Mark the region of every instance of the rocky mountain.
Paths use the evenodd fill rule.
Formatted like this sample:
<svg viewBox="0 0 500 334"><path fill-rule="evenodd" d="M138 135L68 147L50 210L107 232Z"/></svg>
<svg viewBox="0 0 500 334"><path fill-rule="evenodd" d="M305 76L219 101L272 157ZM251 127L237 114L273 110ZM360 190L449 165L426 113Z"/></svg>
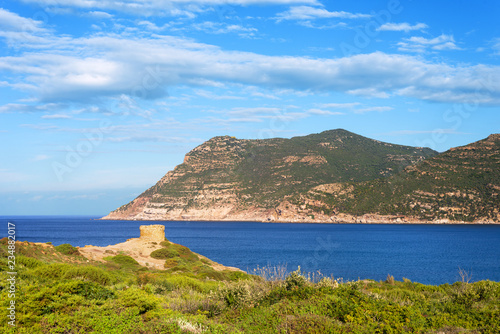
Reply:
<svg viewBox="0 0 500 334"><path fill-rule="evenodd" d="M371 183L381 179L400 177L400 173L408 173L407 168L423 163L429 158L436 156L437 152L427 148L417 148L386 143L366 138L341 129L288 139L277 138L261 140L247 140L226 136L212 138L189 152L182 163L169 172L156 184L131 202L110 213L103 219L180 220L237 220L321 222L352 220L352 212L360 214L360 209L349 201L350 196L356 196L358 183L369 188Z"/></svg>
<svg viewBox="0 0 500 334"><path fill-rule="evenodd" d="M453 148L448 151L408 167L399 173L386 178L357 183L349 182L334 186L326 185L316 187L298 197L297 202L306 201L316 203L311 207L311 211L332 210L348 213L354 216L360 216L370 212L382 215L392 215L404 219L445 222L452 221L478 222L491 223L500 221L500 134L493 134L485 139L465 146Z"/></svg>

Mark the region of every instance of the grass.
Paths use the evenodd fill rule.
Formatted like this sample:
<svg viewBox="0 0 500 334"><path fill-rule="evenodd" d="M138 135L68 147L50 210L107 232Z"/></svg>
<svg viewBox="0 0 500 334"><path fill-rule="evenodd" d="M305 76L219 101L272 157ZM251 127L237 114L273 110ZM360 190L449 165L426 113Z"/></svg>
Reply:
<svg viewBox="0 0 500 334"><path fill-rule="evenodd" d="M346 282L316 273L304 273L299 269L287 274L286 266L257 268L254 275L222 273L216 278L205 275L199 264L208 265L191 257L185 249L174 260L183 260L186 271L169 269L155 270L140 267L130 258L124 255L107 257L107 263L90 263L78 261L79 255L60 257L55 249L53 254L36 252L38 246L31 244L15 244L25 255L17 255L16 306L16 329L11 329L5 320L0 325L0 332L5 333L447 333L500 333L500 283L489 281L471 282L465 271L461 282L436 286L415 283L405 278L401 283L388 274L386 282L369 280ZM8 302L7 245L3 238L0 244L0 319L6 319ZM164 248L178 247L165 242Z"/></svg>

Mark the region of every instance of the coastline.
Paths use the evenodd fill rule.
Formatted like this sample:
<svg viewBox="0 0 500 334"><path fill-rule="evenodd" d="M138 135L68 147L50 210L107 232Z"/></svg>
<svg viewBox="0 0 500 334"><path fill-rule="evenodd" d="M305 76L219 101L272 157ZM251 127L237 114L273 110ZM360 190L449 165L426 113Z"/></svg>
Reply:
<svg viewBox="0 0 500 334"><path fill-rule="evenodd" d="M454 221L446 219L432 220L423 220L413 219L409 220L385 219L376 220L370 219L369 220L362 216L349 220L316 220L310 219L296 220L269 220L226 218L211 219L203 218L195 218L193 219L180 217L175 219L169 218L161 218L141 219L130 217L132 218L107 218L107 216L106 216L92 220L99 220L132 221L157 222L161 221L166 222L243 222L249 222L269 224L336 224L340 225L343 224L350 225L348 224L381 225L500 225L500 222L490 221L476 221L472 222L460 221Z"/></svg>

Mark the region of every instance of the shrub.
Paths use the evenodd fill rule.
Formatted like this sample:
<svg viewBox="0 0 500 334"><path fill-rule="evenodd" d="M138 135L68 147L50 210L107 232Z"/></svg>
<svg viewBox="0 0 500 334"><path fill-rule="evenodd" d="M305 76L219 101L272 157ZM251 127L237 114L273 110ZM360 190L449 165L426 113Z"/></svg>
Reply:
<svg viewBox="0 0 500 334"><path fill-rule="evenodd" d="M132 267L139 266L139 264L136 260L129 256L120 254L115 256L105 258L106 260L111 261L118 264L123 267Z"/></svg>
<svg viewBox="0 0 500 334"><path fill-rule="evenodd" d="M104 300L115 297L113 292L93 282L76 281L72 281L61 285L58 288L59 291L82 296L89 299L93 299Z"/></svg>
<svg viewBox="0 0 500 334"><path fill-rule="evenodd" d="M77 248L72 246L71 244L66 243L55 247L55 248L57 251L66 255L80 255L80 253Z"/></svg>
<svg viewBox="0 0 500 334"><path fill-rule="evenodd" d="M149 295L145 292L136 288L132 288L122 291L119 295L119 305L126 307L137 307L140 314L142 314L157 307L159 303L159 299L155 296Z"/></svg>
<svg viewBox="0 0 500 334"><path fill-rule="evenodd" d="M71 279L78 279L87 280L98 283L102 285L106 285L111 284L113 280L110 274L102 269L94 266L85 266L81 267L74 267L70 269L64 274L64 278Z"/></svg>
<svg viewBox="0 0 500 334"><path fill-rule="evenodd" d="M167 248L164 248L153 251L150 255L151 257L157 259L167 259L177 257L179 256L179 253L175 250Z"/></svg>
<svg viewBox="0 0 500 334"><path fill-rule="evenodd" d="M33 274L36 276L43 278L55 279L63 277L66 273L66 272L72 268L70 265L63 263L53 263L55 264L50 264L37 267L33 270Z"/></svg>
<svg viewBox="0 0 500 334"><path fill-rule="evenodd" d="M255 286L250 285L247 281L240 281L235 283L225 284L220 286L215 294L216 298L223 301L227 306L235 308L247 306L254 306L264 295L264 290L259 289Z"/></svg>
<svg viewBox="0 0 500 334"><path fill-rule="evenodd" d="M286 290L290 290L300 288L306 285L308 281L307 281L306 277L301 274L300 265L297 270L293 272L292 272L286 277L285 282L285 286Z"/></svg>
<svg viewBox="0 0 500 334"><path fill-rule="evenodd" d="M164 264L164 268L168 269L171 268L172 268L178 265L178 261L175 259L169 258L171 259L167 259Z"/></svg>
<svg viewBox="0 0 500 334"><path fill-rule="evenodd" d="M319 288L329 288L333 289L338 287L339 285L337 280L334 280L328 277L324 277L315 285Z"/></svg>
<svg viewBox="0 0 500 334"><path fill-rule="evenodd" d="M391 285L394 285L395 283L394 277L392 275L388 274L386 278L385 282Z"/></svg>
<svg viewBox="0 0 500 334"><path fill-rule="evenodd" d="M45 265L43 264L45 263L35 258L27 257L22 255L18 255L16 258L16 263L21 264L28 268L34 268Z"/></svg>

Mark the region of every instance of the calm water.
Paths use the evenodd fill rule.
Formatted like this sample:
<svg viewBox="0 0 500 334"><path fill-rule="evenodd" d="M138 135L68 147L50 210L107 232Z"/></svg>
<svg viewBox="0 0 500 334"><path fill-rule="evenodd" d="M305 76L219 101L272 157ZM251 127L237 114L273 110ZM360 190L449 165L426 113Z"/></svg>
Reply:
<svg viewBox="0 0 500 334"><path fill-rule="evenodd" d="M139 237L139 226L143 224L163 224L166 228L166 235L169 240L186 246L197 252L225 265L238 267L244 270L252 269L257 266L274 265L286 263L289 270L295 270L299 264L304 271L320 271L324 274L351 280L361 278L383 280L389 273L399 280L403 277L426 284L451 283L460 279L458 272L459 267L470 272L474 281L485 279L500 281L500 226L438 225L374 225L274 224L231 222L149 222L127 221L98 221L89 216L49 216L10 217L0 216L4 237L7 233L7 221L16 223L16 238L23 241L42 242L52 241L54 245L69 243L75 246L95 245L102 246L123 242L130 238Z"/></svg>

